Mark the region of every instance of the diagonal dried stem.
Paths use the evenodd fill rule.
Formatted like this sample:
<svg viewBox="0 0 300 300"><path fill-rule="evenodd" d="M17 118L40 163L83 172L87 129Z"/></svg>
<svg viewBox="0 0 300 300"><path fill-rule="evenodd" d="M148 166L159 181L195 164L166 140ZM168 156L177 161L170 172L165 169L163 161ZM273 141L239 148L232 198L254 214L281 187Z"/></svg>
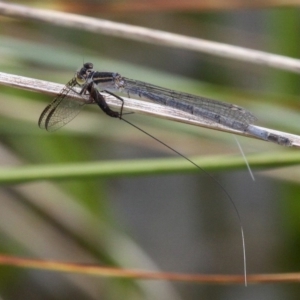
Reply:
<svg viewBox="0 0 300 300"><path fill-rule="evenodd" d="M129 111L175 121L207 128L215 130L227 132L253 138L258 138L253 136L248 132L243 132L232 129L217 123L212 122L198 116L195 116L177 109L148 102L122 97L125 103L124 108ZM26 77L19 76L0 72L0 84L32 91L55 96L61 91L64 85L59 84ZM255 126L253 126L281 136L290 139L293 147L300 147L300 136L278 131L272 129ZM116 108L120 108L120 101L112 96L108 94L103 93L103 95L110 106ZM74 98L81 99L81 97L74 94ZM87 100L89 96L85 96Z"/></svg>
<svg viewBox="0 0 300 300"><path fill-rule="evenodd" d="M59 26L68 27L75 29L84 30L90 32L129 39L147 43L201 52L211 55L243 61L264 66L286 70L300 74L300 60L256 50L249 49L201 39L189 37L177 34L135 26L89 17L67 13L33 8L25 6L0 2L0 14L6 16L44 22Z"/></svg>

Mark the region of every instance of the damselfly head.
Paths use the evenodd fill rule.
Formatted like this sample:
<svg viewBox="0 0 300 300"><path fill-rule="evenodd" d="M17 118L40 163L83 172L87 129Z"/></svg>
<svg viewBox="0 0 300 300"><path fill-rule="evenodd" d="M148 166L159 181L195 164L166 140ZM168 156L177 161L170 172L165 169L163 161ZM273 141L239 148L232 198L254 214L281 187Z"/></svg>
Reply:
<svg viewBox="0 0 300 300"><path fill-rule="evenodd" d="M80 70L76 72L75 76L76 80L79 85L84 85L86 82L88 78L88 77L93 70L93 64L91 63L84 63L82 68Z"/></svg>
<svg viewBox="0 0 300 300"><path fill-rule="evenodd" d="M93 64L91 63L84 63L83 66L84 68L89 69L93 69Z"/></svg>

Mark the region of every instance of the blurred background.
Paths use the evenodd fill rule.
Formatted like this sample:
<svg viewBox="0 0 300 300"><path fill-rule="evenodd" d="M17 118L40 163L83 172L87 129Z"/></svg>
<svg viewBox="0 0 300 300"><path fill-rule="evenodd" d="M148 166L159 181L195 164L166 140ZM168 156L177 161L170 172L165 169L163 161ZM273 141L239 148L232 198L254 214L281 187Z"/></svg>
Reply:
<svg viewBox="0 0 300 300"><path fill-rule="evenodd" d="M203 173L192 175L164 175L107 179L96 178L81 180L47 181L0 186L0 252L25 257L160 271L209 274L243 274L242 248L239 223L232 205L213 180ZM298 134L300 130L298 114L299 106L299 76L291 73L195 52L154 45L36 22L0 16L0 71L64 84L69 81L83 62L93 62L96 70L118 72L127 77L141 80L169 88L231 102L249 109L257 116L259 125ZM192 1L183 1L182 6L176 1L61 1L18 1L19 4L67 12L152 28L297 58L300 54L300 11L298 7L285 7L268 1L267 7L262 0L256 7L246 1L219 2L211 1L205 5ZM37 121L44 107L52 100L50 96L0 86L0 161L2 167L11 166L85 162L147 158L174 157L173 153L137 130L105 115L96 107L88 107L68 125L55 133L49 133L38 128ZM244 171L212 172L232 197L240 213L245 232L248 274L294 272L300 270L300 204L299 167L295 166L286 168L254 170L256 181L252 181L245 166ZM219 299L298 299L300 290L298 284L271 284L243 286L202 285L156 281L110 279L52 272L25 270L0 266L0 299ZM232 135L135 114L126 117L132 122L187 156L227 155L241 155ZM280 146L241 137L239 140L246 154L282 151Z"/></svg>

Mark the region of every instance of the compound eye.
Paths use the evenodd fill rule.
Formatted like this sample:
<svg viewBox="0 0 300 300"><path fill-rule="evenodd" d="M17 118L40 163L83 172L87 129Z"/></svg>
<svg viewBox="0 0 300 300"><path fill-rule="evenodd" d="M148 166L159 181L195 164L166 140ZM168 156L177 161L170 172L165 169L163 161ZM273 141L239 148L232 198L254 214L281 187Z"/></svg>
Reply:
<svg viewBox="0 0 300 300"><path fill-rule="evenodd" d="M93 69L93 64L91 63L84 63L83 67L87 69Z"/></svg>

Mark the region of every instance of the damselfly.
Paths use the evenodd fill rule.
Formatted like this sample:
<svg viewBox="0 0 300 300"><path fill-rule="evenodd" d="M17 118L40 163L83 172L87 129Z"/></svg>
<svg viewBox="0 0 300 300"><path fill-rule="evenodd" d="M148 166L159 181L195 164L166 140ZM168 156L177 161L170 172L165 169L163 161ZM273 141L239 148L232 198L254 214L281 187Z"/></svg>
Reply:
<svg viewBox="0 0 300 300"><path fill-rule="evenodd" d="M258 138L280 144L286 146L290 146L291 142L288 138L272 133L252 125L256 118L252 113L236 105L186 93L176 91L164 88L140 81L127 78L122 76L118 73L110 72L100 72L93 70L93 63L85 63L72 80L68 82L57 97L45 108L40 117L38 122L40 127L52 131L56 130L70 122L79 112L84 105L96 102L107 115L118 118L122 117L123 100L114 93L120 93L129 97L134 96L147 101L151 101L174 108L213 122L221 124L229 128L242 132L246 132ZM111 110L102 95L98 93L96 98L96 90L108 92L119 99L122 103L120 112L116 112ZM71 96L75 93L81 95L86 94L90 95L90 99L74 100ZM76 87L80 87L80 92L76 91Z"/></svg>
<svg viewBox="0 0 300 300"><path fill-rule="evenodd" d="M57 97L45 108L39 120L39 126L50 131L56 130L69 122L77 115L84 104L93 102L92 96L88 101L77 101L71 98L72 93L79 93L75 91L76 86L81 88L79 94L94 93L94 89L114 93L118 92L129 96L133 95L144 100L148 100L175 108L189 113L224 125L237 130L246 130L249 125L256 119L250 112L236 105L189 94L171 90L143 82L123 77L120 74L111 72L103 72L93 71L93 63L85 63L81 69L76 73L74 78L70 81L67 84ZM123 113L114 112L108 108L104 98L100 106L106 114L112 117L118 117Z"/></svg>

